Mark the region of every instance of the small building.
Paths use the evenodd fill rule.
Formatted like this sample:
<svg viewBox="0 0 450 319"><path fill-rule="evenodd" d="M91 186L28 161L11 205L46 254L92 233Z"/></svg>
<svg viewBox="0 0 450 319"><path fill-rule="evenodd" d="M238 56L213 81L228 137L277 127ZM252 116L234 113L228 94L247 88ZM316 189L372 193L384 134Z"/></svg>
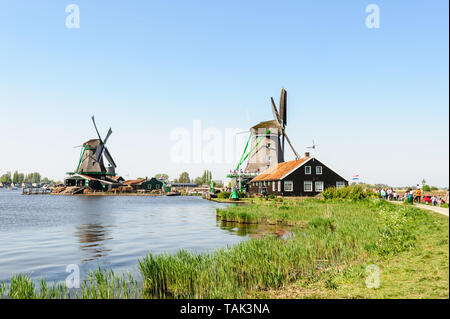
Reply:
<svg viewBox="0 0 450 319"><path fill-rule="evenodd" d="M69 187L73 186L80 187L88 187L93 190L108 191L118 186L120 184L106 177L102 176L100 178L96 178L89 175L74 173L68 177L64 179L64 186Z"/></svg>
<svg viewBox="0 0 450 319"><path fill-rule="evenodd" d="M314 196L321 193L325 189L329 187L343 187L348 185L348 181L314 157L308 157L281 163L268 169L250 181L247 185L248 192L252 194L260 194L265 191L268 195L273 194L277 196Z"/></svg>
<svg viewBox="0 0 450 319"><path fill-rule="evenodd" d="M122 182L124 183L121 184L130 186L135 190L147 190L149 191L162 189L163 183L164 182L160 181L153 177L153 178L149 179L151 180L142 178L134 180L129 180Z"/></svg>
<svg viewBox="0 0 450 319"><path fill-rule="evenodd" d="M194 189L198 187L198 184L196 183L173 183L170 185L172 191L181 191L186 193L190 193L193 192Z"/></svg>

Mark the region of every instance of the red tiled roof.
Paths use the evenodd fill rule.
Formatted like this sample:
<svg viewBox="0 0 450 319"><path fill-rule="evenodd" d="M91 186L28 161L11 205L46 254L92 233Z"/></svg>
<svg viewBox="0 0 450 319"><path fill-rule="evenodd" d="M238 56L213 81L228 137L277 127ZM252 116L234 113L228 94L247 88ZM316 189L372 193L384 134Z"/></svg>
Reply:
<svg viewBox="0 0 450 319"><path fill-rule="evenodd" d="M139 179L135 180L128 180L123 182L122 184L128 185L139 184L145 181L145 179Z"/></svg>
<svg viewBox="0 0 450 319"><path fill-rule="evenodd" d="M268 169L258 176L251 180L251 182L261 181L265 181L278 180L295 169L301 165L307 160L311 157L307 157L301 159L285 162L280 163L276 166L274 166Z"/></svg>

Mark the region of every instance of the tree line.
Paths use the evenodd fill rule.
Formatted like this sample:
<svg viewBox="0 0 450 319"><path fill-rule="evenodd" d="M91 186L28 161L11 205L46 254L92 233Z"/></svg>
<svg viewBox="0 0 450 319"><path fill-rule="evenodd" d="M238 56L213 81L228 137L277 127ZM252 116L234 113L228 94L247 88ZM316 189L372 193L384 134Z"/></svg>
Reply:
<svg viewBox="0 0 450 319"><path fill-rule="evenodd" d="M12 174L10 170L4 174L0 176L0 181L4 183L18 183L20 184L25 182L26 183L33 183L50 182L50 180L46 177L42 178L40 174L41 173L35 172L29 173L27 174L21 173L16 170Z"/></svg>
<svg viewBox="0 0 450 319"><path fill-rule="evenodd" d="M209 170L204 170L202 176L197 177L195 178L191 178L188 172L182 172L179 177L174 179L173 182L176 183L195 183L199 185L207 185L211 182L212 178L212 172ZM166 174L156 174L155 177L156 179L162 178L166 180L170 177Z"/></svg>

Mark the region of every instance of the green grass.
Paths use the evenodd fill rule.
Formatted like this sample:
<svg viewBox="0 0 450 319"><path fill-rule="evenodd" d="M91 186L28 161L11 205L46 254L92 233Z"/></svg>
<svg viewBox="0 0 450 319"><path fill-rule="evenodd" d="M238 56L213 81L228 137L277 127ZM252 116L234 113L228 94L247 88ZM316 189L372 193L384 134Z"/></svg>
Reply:
<svg viewBox="0 0 450 319"><path fill-rule="evenodd" d="M430 213L409 205L395 205L379 199L369 198L362 200L284 200L262 201L246 206L233 206L217 210L217 217L223 220L247 223L278 223L294 225L290 234L280 238L273 235L268 235L243 242L237 245L200 254L182 250L175 254L147 255L138 261L142 282L141 288L133 277L118 276L110 271L98 269L87 278L76 298L242 298L275 297L296 298L400 298L415 297L428 298L441 297L448 298L448 218ZM43 284L37 289L28 277L15 276L10 285L0 284L0 297L15 298L68 298L63 286L42 290ZM365 267L369 264L376 264L382 269L381 288L369 290L365 285Z"/></svg>

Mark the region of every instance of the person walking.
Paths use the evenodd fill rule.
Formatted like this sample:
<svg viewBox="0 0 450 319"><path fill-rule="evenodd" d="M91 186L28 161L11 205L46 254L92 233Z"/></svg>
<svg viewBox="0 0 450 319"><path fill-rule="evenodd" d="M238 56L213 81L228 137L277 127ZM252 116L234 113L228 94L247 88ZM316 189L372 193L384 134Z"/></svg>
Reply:
<svg viewBox="0 0 450 319"><path fill-rule="evenodd" d="M433 195L432 198L432 205L435 206L436 206L437 202L437 199L435 195Z"/></svg>
<svg viewBox="0 0 450 319"><path fill-rule="evenodd" d="M421 199L421 189L419 188L417 188L416 191L415 199L414 200L418 203L420 203Z"/></svg>

